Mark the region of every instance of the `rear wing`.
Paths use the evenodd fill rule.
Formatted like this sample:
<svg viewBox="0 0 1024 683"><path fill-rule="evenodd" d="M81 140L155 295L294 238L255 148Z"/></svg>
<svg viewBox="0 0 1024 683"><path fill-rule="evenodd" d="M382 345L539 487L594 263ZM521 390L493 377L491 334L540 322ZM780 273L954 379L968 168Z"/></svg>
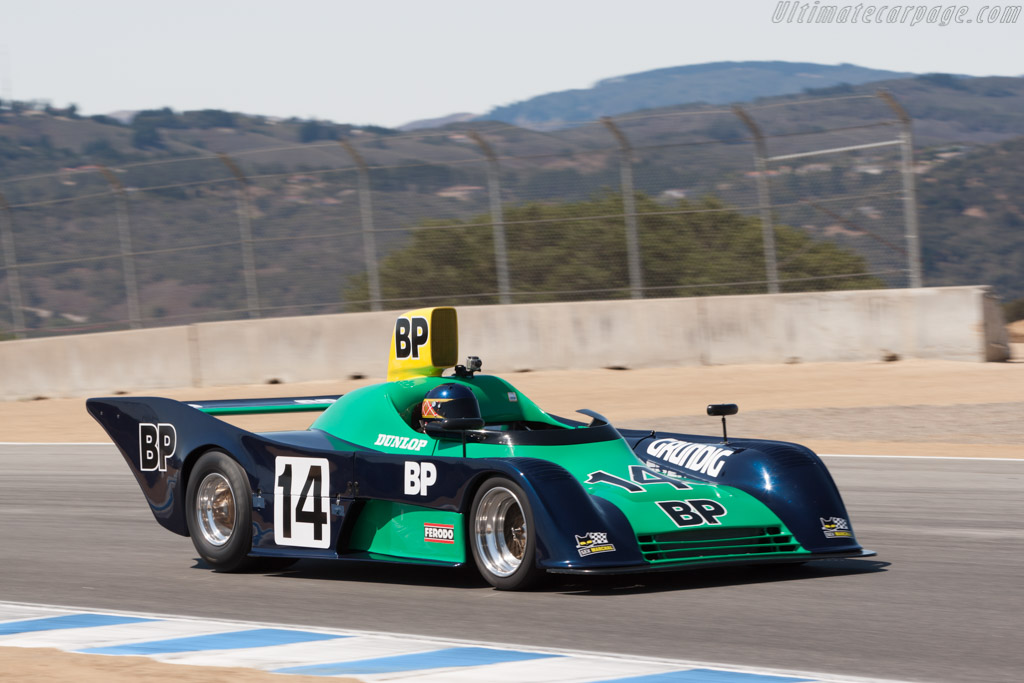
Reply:
<svg viewBox="0 0 1024 683"><path fill-rule="evenodd" d="M207 401L182 401L188 406L210 415L232 415L276 413L324 411L338 399L341 395L318 396L242 399L211 400Z"/></svg>

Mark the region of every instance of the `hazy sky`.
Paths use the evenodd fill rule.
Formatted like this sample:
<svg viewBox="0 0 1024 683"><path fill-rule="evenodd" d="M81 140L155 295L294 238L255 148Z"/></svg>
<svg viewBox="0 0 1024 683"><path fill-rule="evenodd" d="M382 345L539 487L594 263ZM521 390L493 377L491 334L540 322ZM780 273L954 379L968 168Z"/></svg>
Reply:
<svg viewBox="0 0 1024 683"><path fill-rule="evenodd" d="M779 3L774 0L520 0L500 3L483 0L296 0L271 2L263 0L0 0L0 98L47 99L57 107L75 103L86 114L169 106L176 110L214 108L258 114L329 119L339 122L393 126L412 120L466 111L477 113L551 91L587 87L600 79L657 68L724 60L774 60L848 63L893 70L1017 76L1024 74L1024 15L1011 24L978 23L977 11L995 2L919 5L924 9L965 7L964 22L943 26L923 20L912 26L912 11L904 23L864 22L866 10L884 5L862 3L858 23L832 24L773 22ZM842 2L808 3L846 6Z"/></svg>

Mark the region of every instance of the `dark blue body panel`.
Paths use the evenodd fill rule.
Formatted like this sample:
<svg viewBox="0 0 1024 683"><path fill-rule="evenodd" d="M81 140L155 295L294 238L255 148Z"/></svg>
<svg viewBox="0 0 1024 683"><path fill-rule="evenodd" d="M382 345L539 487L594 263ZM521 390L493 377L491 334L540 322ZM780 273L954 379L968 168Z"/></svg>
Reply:
<svg viewBox="0 0 1024 683"><path fill-rule="evenodd" d="M252 492L253 555L311 558L365 559L366 554L349 549L348 539L366 501L385 501L468 515L476 490L489 478L499 474L520 485L530 500L537 540L536 565L552 571L575 572L635 571L648 567L626 515L606 498L590 494L572 474L554 462L533 458L471 458L374 452L316 430L256 434L242 430L184 403L156 397L88 399L87 410L105 428L131 468L159 524L176 533L188 536L185 499L190 472L198 458L209 450L222 450L242 466ZM830 475L819 458L803 446L770 441L734 440L726 444L711 437L619 430L640 460L653 468L741 490L759 500L778 516L805 549L826 556L864 554L851 532L845 507ZM275 543L275 461L281 457L325 459L328 471L324 507L329 510L329 547L297 547ZM428 461L436 468L436 478L427 494L409 493L403 484L410 464ZM576 538L598 529L614 539L615 551L581 557Z"/></svg>
<svg viewBox="0 0 1024 683"><path fill-rule="evenodd" d="M630 525L621 511L604 499L590 495L572 475L557 464L533 458L510 458L490 459L392 454L364 450L317 430L256 434L240 429L172 399L149 397L88 399L87 409L106 429L134 473L157 521L175 534L188 535L185 513L185 495L189 474L197 458L209 450L225 451L237 460L247 474L253 495L253 555L346 559L346 537L360 508L359 501L372 500L390 501L467 514L477 487L490 476L503 475L521 486L530 498L538 538L537 559L539 567L582 570L645 564ZM330 535L339 542L325 549L278 546L274 541L274 460L279 457L325 458L329 464ZM177 437L174 452L167 457L164 470L144 471L140 424L174 424ZM426 495L404 493L403 482L406 462L427 459L437 467L437 480ZM575 537L600 528L616 539L616 552L579 557Z"/></svg>

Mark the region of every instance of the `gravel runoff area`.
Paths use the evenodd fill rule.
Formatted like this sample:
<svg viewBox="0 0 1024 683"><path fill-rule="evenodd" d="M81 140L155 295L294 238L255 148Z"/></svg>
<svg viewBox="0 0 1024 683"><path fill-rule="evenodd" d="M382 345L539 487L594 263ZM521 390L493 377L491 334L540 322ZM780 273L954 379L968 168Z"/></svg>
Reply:
<svg viewBox="0 0 1024 683"><path fill-rule="evenodd" d="M720 433L719 421L705 415L706 403L738 403L741 412L729 420L729 435L798 441L821 453L1004 457L1024 457L1024 361L978 363L932 360L728 366L532 372L504 376L551 414L569 416L580 407L597 410L618 426L706 434ZM41 399L0 403L0 442L107 442L106 436L85 412L83 398ZM382 379L367 379L250 386L159 389L127 395L160 395L181 400L308 395L343 393ZM305 429L315 416L307 413L234 417L232 422L250 430ZM1015 358L1024 358L1024 345L1014 344Z"/></svg>

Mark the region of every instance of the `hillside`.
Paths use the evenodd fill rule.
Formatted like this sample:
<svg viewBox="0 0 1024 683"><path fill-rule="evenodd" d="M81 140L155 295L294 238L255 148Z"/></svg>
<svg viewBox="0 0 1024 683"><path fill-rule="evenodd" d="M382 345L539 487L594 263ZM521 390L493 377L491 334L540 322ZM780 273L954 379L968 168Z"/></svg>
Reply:
<svg viewBox="0 0 1024 683"><path fill-rule="evenodd" d="M1009 141L973 150L934 169L922 178L918 194L922 225L922 247L924 268L929 286L974 283L992 284L1004 300L1024 298L1024 136Z"/></svg>
<svg viewBox="0 0 1024 683"><path fill-rule="evenodd" d="M509 215L529 203L577 205L620 185L615 140L599 122L543 132L496 122L455 123L414 133L301 119L280 120L215 110L176 112L169 109L140 112L130 126L108 117L81 118L74 110L0 105L0 193L12 208L12 227L29 326L108 329L127 317L115 211L109 187L93 164L109 166L128 191L133 250L138 251L141 310L147 325L246 316L246 290L240 271L237 182L215 153L229 153L250 180L250 217L263 314L284 315L342 310L364 267L358 182L353 161L338 141L354 144L369 168L378 256L382 260L409 244L424 222L450 228L488 213L486 159L468 134L481 132L501 160L501 196ZM1020 135L1024 128L1024 79L930 75L856 85L841 84L744 104L765 132L770 154L783 154L894 138L893 114L873 93L882 85L913 115L926 284L994 284L1004 299L1024 296L1020 219L1024 172ZM724 106L691 104L641 112L618 119L633 147L635 188L669 212L710 197L749 216L757 213L749 131ZM863 254L875 273L902 268L899 187L892 149L778 166L771 181L777 224L797 227L809 236ZM10 298L0 269L0 332L10 327ZM526 231L511 226L509 250L518 254L514 240ZM757 272L738 278L758 292ZM819 201L841 196L850 198L823 206ZM436 237L444 245L453 233L440 231ZM431 282L431 295L447 295ZM663 259L669 271L679 258Z"/></svg>
<svg viewBox="0 0 1024 683"><path fill-rule="evenodd" d="M496 120L527 128L549 130L571 123L594 120L603 116L613 116L643 109L651 109L693 103L722 104L751 101L759 98L799 93L808 88L821 88L844 84L857 84L913 76L909 73L871 69L848 64L835 66L810 63L749 61L745 62L719 62L659 69L601 80L589 88L549 93L491 110L480 120Z"/></svg>

